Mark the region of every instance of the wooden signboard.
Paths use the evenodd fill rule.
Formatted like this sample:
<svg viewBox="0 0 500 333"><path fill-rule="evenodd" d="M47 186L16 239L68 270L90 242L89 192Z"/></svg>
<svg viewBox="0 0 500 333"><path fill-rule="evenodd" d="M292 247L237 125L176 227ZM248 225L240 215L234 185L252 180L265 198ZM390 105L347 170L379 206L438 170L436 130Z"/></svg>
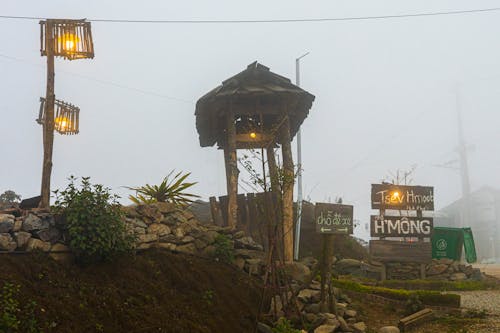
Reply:
<svg viewBox="0 0 500 333"><path fill-rule="evenodd" d="M370 222L371 237L413 237L426 238L431 237L433 228L433 218L394 216L384 216L372 215Z"/></svg>
<svg viewBox="0 0 500 333"><path fill-rule="evenodd" d="M383 240L371 240L369 245L370 247L370 254L373 260L384 262L409 262L420 263L422 264L431 262L432 258L432 246L430 242L407 242Z"/></svg>
<svg viewBox="0 0 500 333"><path fill-rule="evenodd" d="M371 193L371 197L372 209L382 209L405 210L430 211L434 211L434 192L433 187L423 186L411 186L387 184L372 184Z"/></svg>
<svg viewBox="0 0 500 333"><path fill-rule="evenodd" d="M315 208L315 220L316 232L324 234L353 234L353 206L349 205L322 203L316 203Z"/></svg>

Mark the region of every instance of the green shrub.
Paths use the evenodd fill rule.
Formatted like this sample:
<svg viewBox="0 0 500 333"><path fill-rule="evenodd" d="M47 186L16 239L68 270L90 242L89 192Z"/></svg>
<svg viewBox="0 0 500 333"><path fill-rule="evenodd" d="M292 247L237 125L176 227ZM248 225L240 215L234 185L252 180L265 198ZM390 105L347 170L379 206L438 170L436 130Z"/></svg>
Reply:
<svg viewBox="0 0 500 333"><path fill-rule="evenodd" d="M117 201L118 196L111 194L109 189L98 184L92 185L88 177L83 177L79 188L75 183L77 179L71 175L69 179L70 183L66 189L60 192L55 191L56 195L55 209L56 213L61 214L65 219L70 240L70 246L74 253L77 260L82 263L89 263L107 260L118 254L130 251L133 247L134 240L133 236L127 233L123 218L122 211Z"/></svg>
<svg viewBox="0 0 500 333"><path fill-rule="evenodd" d="M0 299L0 333L12 333L16 332L29 333L37 333L41 332L38 326L38 323L35 314L36 302L31 301L21 307L18 299L20 290L20 286L9 283L5 283L1 290Z"/></svg>
<svg viewBox="0 0 500 333"><path fill-rule="evenodd" d="M219 234L215 239L214 245L215 249L215 258L216 258L223 262L229 263L233 262L234 258L234 250L233 243L229 237L225 235L221 234Z"/></svg>
<svg viewBox="0 0 500 333"><path fill-rule="evenodd" d="M300 330L293 328L292 323L291 325L290 321L285 318L281 317L277 322L274 328L272 328L272 332L275 333L300 333Z"/></svg>

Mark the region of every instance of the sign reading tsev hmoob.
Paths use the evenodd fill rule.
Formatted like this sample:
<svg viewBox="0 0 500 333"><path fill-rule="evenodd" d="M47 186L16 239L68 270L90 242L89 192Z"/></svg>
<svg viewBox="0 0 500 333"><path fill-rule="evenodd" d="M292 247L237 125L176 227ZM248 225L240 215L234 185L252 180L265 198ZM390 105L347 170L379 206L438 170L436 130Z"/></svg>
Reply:
<svg viewBox="0 0 500 333"><path fill-rule="evenodd" d="M371 237L417 237L422 238L431 236L433 228L433 218L425 217L419 217L411 216L407 217L403 216L384 216L372 215L370 223Z"/></svg>
<svg viewBox="0 0 500 333"><path fill-rule="evenodd" d="M324 203L316 203L315 208L315 220L316 230L318 233L329 234L353 234L353 206L349 205Z"/></svg>
<svg viewBox="0 0 500 333"><path fill-rule="evenodd" d="M371 193L371 197L372 209L410 210L421 211L434 211L434 191L433 187L425 186L413 186L386 184L372 184Z"/></svg>

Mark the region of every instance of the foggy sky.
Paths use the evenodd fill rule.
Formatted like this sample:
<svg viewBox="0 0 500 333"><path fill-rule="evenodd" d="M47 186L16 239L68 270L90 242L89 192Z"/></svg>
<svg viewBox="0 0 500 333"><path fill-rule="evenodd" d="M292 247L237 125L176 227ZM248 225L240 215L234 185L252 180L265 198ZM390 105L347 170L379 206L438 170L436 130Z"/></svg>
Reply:
<svg viewBox="0 0 500 333"><path fill-rule="evenodd" d="M346 203L354 205L355 218L367 223L371 211L369 206L370 184L379 181L392 171L408 169L415 163L414 184L434 186L437 209L459 198L461 190L458 171L433 166L457 158L456 90L463 115L466 141L476 148L468 155L472 190L485 185L500 188L500 114L500 12L378 20L311 23L221 24L146 24L92 23L96 59L74 61L56 60L56 97L81 107L79 136L55 136L52 181L52 189L65 187L68 175L91 176L93 182L102 183L124 197L131 193L122 187L160 182L171 169L192 171L192 180L198 181L195 191L204 198L225 193L223 154L214 148L200 148L195 127L194 108L197 99L256 60L283 76L295 79L295 58L306 52L312 52L301 61L301 86L317 97L303 128L304 195L314 201L327 201L341 195ZM116 1L88 0L84 2L1 0L0 15L32 16L57 18L160 19L262 19L367 16L496 7L497 1L292 1ZM39 54L39 25L37 21L1 19L0 24L0 193L10 188L25 197L39 195L42 164L42 129L36 122L40 97L45 95L46 59ZM358 235L367 236L365 230L357 230Z"/></svg>

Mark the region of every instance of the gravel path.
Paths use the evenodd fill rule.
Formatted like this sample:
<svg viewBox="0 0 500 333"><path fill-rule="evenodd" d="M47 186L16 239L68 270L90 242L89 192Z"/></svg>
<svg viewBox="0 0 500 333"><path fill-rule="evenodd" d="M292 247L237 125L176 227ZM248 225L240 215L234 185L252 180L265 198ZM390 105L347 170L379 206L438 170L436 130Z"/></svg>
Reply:
<svg viewBox="0 0 500 333"><path fill-rule="evenodd" d="M484 291L470 291L458 292L454 291L453 293L461 295L461 306L466 309L481 310L486 310L488 314L487 318L483 323L475 325L468 331L478 333L500 333L500 290L492 290Z"/></svg>
<svg viewBox="0 0 500 333"><path fill-rule="evenodd" d="M461 306L466 309L485 310L490 314L495 315L500 315L500 290L482 290L480 291L467 291L459 292L455 291L452 293L461 295Z"/></svg>

